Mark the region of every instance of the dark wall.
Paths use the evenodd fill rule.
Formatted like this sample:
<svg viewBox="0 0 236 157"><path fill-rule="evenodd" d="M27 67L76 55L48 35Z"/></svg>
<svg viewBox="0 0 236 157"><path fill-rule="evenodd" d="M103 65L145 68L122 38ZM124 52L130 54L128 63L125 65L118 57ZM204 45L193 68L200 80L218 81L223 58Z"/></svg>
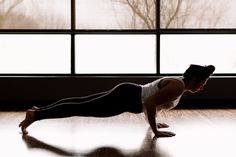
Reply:
<svg viewBox="0 0 236 157"><path fill-rule="evenodd" d="M33 105L44 105L55 101L59 99L67 97L82 96L90 94L107 90L111 88L117 84L121 82L132 82L140 84L144 84L148 82L152 81L156 79L155 77L81 77L0 77L0 108L27 108ZM224 106L236 107L236 78L228 78L212 77L209 81L205 88L205 90L195 94L186 93L182 98L179 107L187 108L192 107L203 108L207 106L210 107L226 107Z"/></svg>

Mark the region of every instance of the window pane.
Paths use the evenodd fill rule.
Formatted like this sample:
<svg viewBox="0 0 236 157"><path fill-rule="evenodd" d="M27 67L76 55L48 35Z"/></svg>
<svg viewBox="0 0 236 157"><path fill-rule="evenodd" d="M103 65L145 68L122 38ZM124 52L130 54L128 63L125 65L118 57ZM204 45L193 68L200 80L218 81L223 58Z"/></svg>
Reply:
<svg viewBox="0 0 236 157"><path fill-rule="evenodd" d="M150 73L156 73L156 35L76 35L76 73L85 74L93 73L102 74L113 73L111 74L120 73L141 73L145 74Z"/></svg>
<svg viewBox="0 0 236 157"><path fill-rule="evenodd" d="M186 68L191 64L196 64L207 65L212 64L216 66L216 73L236 73L236 47L235 43L236 39L236 35L206 35L203 34L199 35L161 35L160 64L160 73L183 73Z"/></svg>
<svg viewBox="0 0 236 157"><path fill-rule="evenodd" d="M70 27L70 1L68 0L0 0L0 29L69 29Z"/></svg>
<svg viewBox="0 0 236 157"><path fill-rule="evenodd" d="M236 26L236 15L235 17L236 1L234 0L161 0L161 13L160 18L161 24L161 28L235 28Z"/></svg>
<svg viewBox="0 0 236 157"><path fill-rule="evenodd" d="M70 36L66 35L0 35L0 73L9 74L22 74L20 73L29 74L43 74L70 73Z"/></svg>
<svg viewBox="0 0 236 157"><path fill-rule="evenodd" d="M122 0L77 0L77 28L80 29L156 29L156 0L134 0L130 1Z"/></svg>

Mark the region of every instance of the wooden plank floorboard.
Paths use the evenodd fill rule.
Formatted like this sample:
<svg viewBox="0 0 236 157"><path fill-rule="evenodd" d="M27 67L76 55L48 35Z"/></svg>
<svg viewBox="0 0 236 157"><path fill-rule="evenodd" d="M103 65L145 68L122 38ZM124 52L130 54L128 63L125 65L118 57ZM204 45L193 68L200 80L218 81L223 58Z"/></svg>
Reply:
<svg viewBox="0 0 236 157"><path fill-rule="evenodd" d="M69 118L44 120L36 122L29 127L29 135L23 137L17 124L25 117L24 112L0 112L0 148L1 146L0 156L9 157L19 156L26 157L57 157L61 156L96 157L200 157L223 157L236 157L236 151L235 147L236 143L236 109L193 110L185 110L174 110L167 112L160 113L157 118L159 122L164 122L170 125L170 128L162 129L175 132L177 136L170 138L164 138L152 139L153 135L147 124L143 114L136 115L127 113L115 117L102 119L96 118L73 117Z"/></svg>

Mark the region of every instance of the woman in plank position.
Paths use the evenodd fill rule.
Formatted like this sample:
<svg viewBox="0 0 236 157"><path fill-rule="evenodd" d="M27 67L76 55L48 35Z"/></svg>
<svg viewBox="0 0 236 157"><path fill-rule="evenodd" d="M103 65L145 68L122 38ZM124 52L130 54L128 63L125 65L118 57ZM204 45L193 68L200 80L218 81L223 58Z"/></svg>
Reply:
<svg viewBox="0 0 236 157"><path fill-rule="evenodd" d="M56 118L63 118L75 116L96 117L109 117L118 115L127 112L138 114L144 112L152 130L156 137L171 137L176 135L172 132L164 131L159 131L158 128L164 128L169 126L164 123L156 123L156 115L159 111L164 110L169 110L175 107L178 103L182 95L187 91L194 93L199 91L203 89L209 78L213 73L215 69L214 65L203 66L191 64L181 77L163 77L156 80L150 83L144 85L140 85L132 83L127 82L119 84L113 88L111 90L83 97L75 97L63 99L56 102L47 106L41 107L33 107L27 110L25 118L19 125L21 128L23 134L27 134L27 127L36 121L45 119Z"/></svg>

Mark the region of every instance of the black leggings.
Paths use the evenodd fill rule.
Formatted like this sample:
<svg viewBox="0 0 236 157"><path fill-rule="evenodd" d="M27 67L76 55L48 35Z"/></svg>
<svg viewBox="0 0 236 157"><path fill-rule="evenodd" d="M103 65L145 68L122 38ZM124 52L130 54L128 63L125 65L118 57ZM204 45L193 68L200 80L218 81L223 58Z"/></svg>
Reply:
<svg viewBox="0 0 236 157"><path fill-rule="evenodd" d="M142 89L140 85L135 84L131 83L122 83L111 89L111 90L83 97L75 97L63 99L56 102L50 105L40 108L35 111L35 120L47 119L52 118L62 118L74 116L99 117L108 117L118 115L125 112L137 113L141 113L142 111L141 93Z"/></svg>

